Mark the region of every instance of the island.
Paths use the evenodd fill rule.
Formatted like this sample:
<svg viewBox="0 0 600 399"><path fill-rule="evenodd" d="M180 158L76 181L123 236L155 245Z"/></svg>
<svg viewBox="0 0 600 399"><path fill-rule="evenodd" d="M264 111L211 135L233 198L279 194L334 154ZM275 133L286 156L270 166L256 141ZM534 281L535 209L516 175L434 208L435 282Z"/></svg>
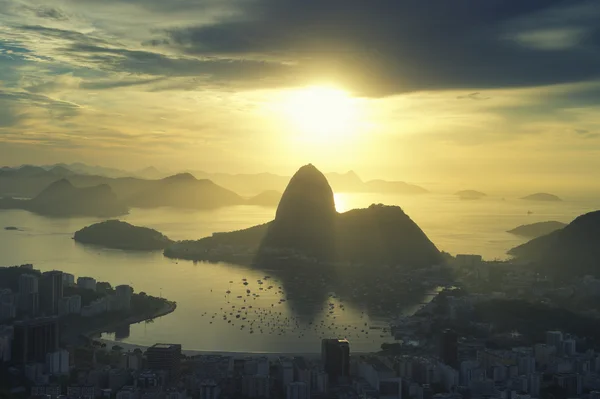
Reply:
<svg viewBox="0 0 600 399"><path fill-rule="evenodd" d="M114 249L131 250L140 250L144 251L151 250L161 250L172 244L172 240L154 229L143 227L134 226L126 222L115 220L107 220L107 221L91 225L83 228L74 234L74 241L84 244L92 244Z"/></svg>
<svg viewBox="0 0 600 399"><path fill-rule="evenodd" d="M562 199L557 196L553 194L545 193L536 193L520 198L523 200L533 201L554 202L562 201Z"/></svg>
<svg viewBox="0 0 600 399"><path fill-rule="evenodd" d="M513 229L507 231L508 233L513 234L519 236L530 238L535 238L549 234L557 230L564 228L566 224L561 222L555 221L547 221L545 222L541 222L530 224L521 225Z"/></svg>
<svg viewBox="0 0 600 399"><path fill-rule="evenodd" d="M462 190L455 193L455 195L459 197L462 200L477 200L487 196L486 195L486 194L482 192L474 190Z"/></svg>

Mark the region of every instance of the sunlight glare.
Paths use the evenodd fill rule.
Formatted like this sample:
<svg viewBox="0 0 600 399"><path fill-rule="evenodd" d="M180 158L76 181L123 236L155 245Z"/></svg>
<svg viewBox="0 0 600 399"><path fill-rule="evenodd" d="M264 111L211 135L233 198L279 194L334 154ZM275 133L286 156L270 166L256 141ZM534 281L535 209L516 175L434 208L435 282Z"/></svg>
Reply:
<svg viewBox="0 0 600 399"><path fill-rule="evenodd" d="M347 92L333 87L323 86L312 86L292 91L284 100L282 106L287 120L293 127L300 140L320 143L327 142L337 142L342 141L355 134L360 121L357 103Z"/></svg>

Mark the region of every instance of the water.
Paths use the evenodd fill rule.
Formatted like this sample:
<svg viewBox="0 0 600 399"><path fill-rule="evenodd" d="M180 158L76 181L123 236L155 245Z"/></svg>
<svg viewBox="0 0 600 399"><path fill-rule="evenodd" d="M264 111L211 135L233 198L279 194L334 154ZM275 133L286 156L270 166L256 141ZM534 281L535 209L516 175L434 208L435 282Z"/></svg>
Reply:
<svg viewBox="0 0 600 399"><path fill-rule="evenodd" d="M157 342L179 342L187 349L212 351L314 353L319 351L321 336L345 336L350 339L353 351L375 351L382 342L391 341L389 336L381 337L381 330L369 330L367 326L385 326L385 320L372 319L361 309L345 302L341 308L338 298L329 298L330 308L326 305L309 320L301 317L291 301L279 302L285 295L277 292L282 283L274 279L264 280L265 273L237 265L197 263L167 259L159 252L145 253L103 249L76 244L71 238L74 231L101 220L93 218L60 219L43 217L20 210L0 211L0 265L31 263L42 271L56 269L82 276L89 276L114 284L131 284L135 290L163 296L178 303L177 311L152 322L132 325L122 342L149 346ZM537 203L489 198L479 201L461 201L451 196L435 195L408 197L336 194L336 203L340 211L377 202L401 205L440 249L453 253L480 253L487 259L504 258L506 250L525 241L504 231L521 224L550 220L568 222L578 215L599 208L595 201L569 201L553 203ZM193 239L209 235L213 232L236 230L268 221L274 216L274 209L248 206L239 206L210 211L186 211L170 209L150 210L135 209L123 219L133 224L155 228L173 239ZM414 312L416 304L407 302L404 313ZM4 231L5 226L18 226L22 231ZM234 318L242 306L246 307L240 314L240 319ZM241 317L246 317L245 327L241 330ZM254 320L253 334L249 333L249 324ZM115 339L115 334L104 334L108 339ZM249 282L248 287L241 284L244 277ZM222 320L224 312L232 321ZM265 284L257 284L260 278ZM252 293L246 297L246 289ZM264 326L261 334L259 324Z"/></svg>

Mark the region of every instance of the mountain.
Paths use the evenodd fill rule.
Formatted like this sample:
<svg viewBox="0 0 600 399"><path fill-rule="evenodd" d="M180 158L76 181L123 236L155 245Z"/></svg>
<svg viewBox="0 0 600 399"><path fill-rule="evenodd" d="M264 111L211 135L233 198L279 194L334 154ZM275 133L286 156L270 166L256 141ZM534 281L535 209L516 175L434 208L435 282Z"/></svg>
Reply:
<svg viewBox="0 0 600 399"><path fill-rule="evenodd" d="M588 274L596 276L600 276L600 237L600 210L579 216L564 228L534 239L507 252L519 260L537 263L545 272L568 276L580 276Z"/></svg>
<svg viewBox="0 0 600 399"><path fill-rule="evenodd" d="M175 207L195 209L208 209L226 206L244 204L244 199L235 193L217 185L210 180L206 179L199 180L189 173L182 173L159 180L151 180L147 181L146 188L127 198L125 202L130 206L135 207L149 208L156 207Z"/></svg>
<svg viewBox="0 0 600 399"><path fill-rule="evenodd" d="M540 222L531 224L521 225L506 232L519 236L531 238L536 238L542 236L547 235L557 230L564 228L567 224L561 222L555 221L548 221L544 222Z"/></svg>
<svg viewBox="0 0 600 399"><path fill-rule="evenodd" d="M535 201L539 201L552 202L563 201L557 196L552 194L546 193L536 193L520 198L524 200Z"/></svg>
<svg viewBox="0 0 600 399"><path fill-rule="evenodd" d="M474 190L463 190L455 193L455 195L459 197L462 200L475 200L480 199L487 196L486 195L486 194L482 192Z"/></svg>
<svg viewBox="0 0 600 399"><path fill-rule="evenodd" d="M248 199L246 204L268 207L276 207L279 203L281 199L282 195L280 192L273 190L268 190Z"/></svg>
<svg viewBox="0 0 600 399"><path fill-rule="evenodd" d="M28 202L27 209L41 214L59 216L112 216L126 214L128 210L118 199L112 190L109 185L101 185L90 187L80 188L73 186L67 179L62 179L53 183L49 186L37 196Z"/></svg>
<svg viewBox="0 0 600 399"><path fill-rule="evenodd" d="M138 227L122 221L116 220L109 220L104 222L98 223L86 227L74 233L74 240L81 243L98 245L109 248L128 250L157 250L165 248L173 242L158 231L144 227Z"/></svg>
<svg viewBox="0 0 600 399"><path fill-rule="evenodd" d="M424 194L429 191L419 186L400 181L372 180L365 182L361 191L366 192L388 194Z"/></svg>
<svg viewBox="0 0 600 399"><path fill-rule="evenodd" d="M0 201L0 207L6 209L23 209L44 215L64 217L73 216L113 216L127 214L128 208L122 204L108 185L100 185L91 187L79 188L75 187L67 179L61 179L52 183L38 195L30 200L21 200L9 198L5 198Z"/></svg>
<svg viewBox="0 0 600 399"><path fill-rule="evenodd" d="M366 209L356 209L339 215L335 209L333 191L325 176L310 164L300 168L290 181L277 208L275 219L269 223L230 233L218 233L204 239L177 243L165 250L165 255L170 257L203 260L230 260L236 256L257 256L253 259L258 262L293 255L309 256L325 263L337 261L373 265L394 265L417 266L437 264L442 261L441 254L420 228L398 206L373 205Z"/></svg>
<svg viewBox="0 0 600 399"><path fill-rule="evenodd" d="M349 171L345 173L328 173L325 175L328 181L332 188L336 192L361 192L364 188L364 183L354 171Z"/></svg>
<svg viewBox="0 0 600 399"><path fill-rule="evenodd" d="M335 208L334 194L325 176L312 165L308 164L300 168L292 178L282 196L277 209L275 219L270 225L261 247L261 251L273 249L290 249L323 259L331 259L335 252L335 227L337 212Z"/></svg>
<svg viewBox="0 0 600 399"><path fill-rule="evenodd" d="M339 260L369 264L405 265L410 266L426 266L440 263L442 261L440 252L413 220L398 206L387 206L380 204L373 204L369 208L352 210L338 215L336 248Z"/></svg>
<svg viewBox="0 0 600 399"><path fill-rule="evenodd" d="M136 172L135 171L135 176L140 177L146 179L157 179L164 178L166 174L160 171L156 168L152 166L150 166L143 169Z"/></svg>

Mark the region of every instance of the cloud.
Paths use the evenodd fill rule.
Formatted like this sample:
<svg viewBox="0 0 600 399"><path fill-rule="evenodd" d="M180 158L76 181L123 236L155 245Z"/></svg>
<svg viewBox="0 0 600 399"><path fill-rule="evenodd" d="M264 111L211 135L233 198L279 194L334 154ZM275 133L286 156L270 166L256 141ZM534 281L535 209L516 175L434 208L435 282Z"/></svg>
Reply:
<svg viewBox="0 0 600 399"><path fill-rule="evenodd" d="M474 2L466 0L417 2L394 0L382 0L375 3L358 0L259 0L243 4L245 18L226 19L211 25L184 27L167 30L165 43L189 55L261 56L294 62L303 73L302 79L331 79L366 96L381 96L418 90L466 88L484 89L489 88L532 86L581 81L600 76L600 54L595 39L591 50L581 51L570 46L578 37L575 33L584 30L589 33L597 32L598 26L589 24L589 14L600 18L600 5L576 0L570 4L589 4L587 8L569 19L568 23L582 25L565 27L554 21L551 25L554 30L530 31L539 28L536 18L558 8L570 9L557 0L520 2L504 1ZM511 35L530 41L528 47L505 38ZM553 37L563 39L560 43L550 46ZM515 20L520 21L517 27L510 24Z"/></svg>
<svg viewBox="0 0 600 399"><path fill-rule="evenodd" d="M474 92L466 95L463 95L457 96L457 99L467 99L479 101L484 100L488 100L491 98L489 97L482 96L480 92Z"/></svg>

